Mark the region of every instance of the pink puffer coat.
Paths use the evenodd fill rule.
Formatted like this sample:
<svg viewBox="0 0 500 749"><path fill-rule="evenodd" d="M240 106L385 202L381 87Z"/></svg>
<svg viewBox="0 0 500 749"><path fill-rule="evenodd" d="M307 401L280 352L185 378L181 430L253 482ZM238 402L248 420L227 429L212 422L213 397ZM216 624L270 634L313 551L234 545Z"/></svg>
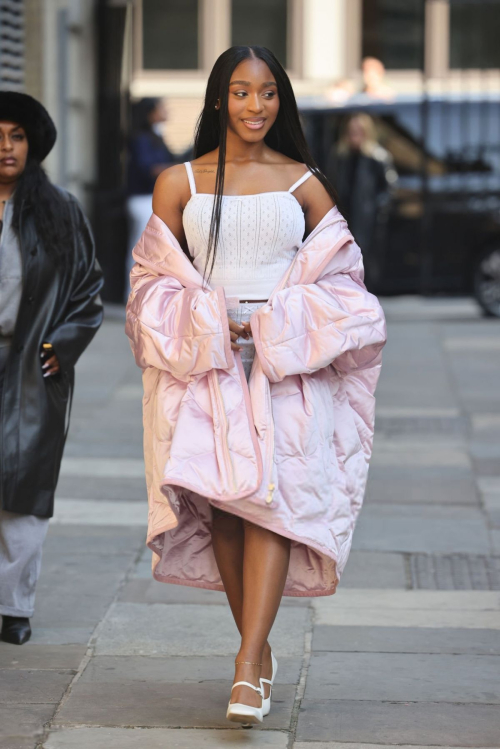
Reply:
<svg viewBox="0 0 500 749"><path fill-rule="evenodd" d="M338 210L333 207L304 242L287 273L270 298L250 319L257 353L248 386L239 355L231 351L224 290L207 288L167 226L154 213L134 251L135 265L131 275L132 290L127 307L126 330L138 365L143 369L144 444L149 505L148 544L153 551L154 577L161 581L223 590L211 544L211 504L292 539L291 558L285 594L299 596L333 594L348 557L355 523L363 498L372 444L374 418L374 396L386 334L384 316L377 299L364 288L361 253Z"/></svg>

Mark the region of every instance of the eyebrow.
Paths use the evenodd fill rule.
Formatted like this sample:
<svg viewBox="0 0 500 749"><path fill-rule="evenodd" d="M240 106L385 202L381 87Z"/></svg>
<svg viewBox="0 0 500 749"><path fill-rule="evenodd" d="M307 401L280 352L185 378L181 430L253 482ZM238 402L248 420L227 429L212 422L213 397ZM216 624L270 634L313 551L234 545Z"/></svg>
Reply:
<svg viewBox="0 0 500 749"><path fill-rule="evenodd" d="M229 85L245 85L250 86L252 82L240 80L235 80L237 81L231 81ZM278 84L274 81L270 81L263 84L262 83L262 87L275 86Z"/></svg>
<svg viewBox="0 0 500 749"><path fill-rule="evenodd" d="M13 127L12 128L11 132L15 132L17 130L24 129L22 125L20 124L18 124ZM2 122L1 118L0 121L1 122Z"/></svg>

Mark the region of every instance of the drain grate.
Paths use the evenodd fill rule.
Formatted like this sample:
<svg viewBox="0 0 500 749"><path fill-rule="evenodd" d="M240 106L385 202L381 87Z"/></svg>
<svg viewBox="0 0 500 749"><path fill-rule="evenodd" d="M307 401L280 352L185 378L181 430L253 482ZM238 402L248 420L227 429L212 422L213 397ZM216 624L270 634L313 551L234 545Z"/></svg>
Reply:
<svg viewBox="0 0 500 749"><path fill-rule="evenodd" d="M409 566L409 573L412 589L441 590L500 590L500 556L473 555L461 554L439 555L422 554L408 554Z"/></svg>

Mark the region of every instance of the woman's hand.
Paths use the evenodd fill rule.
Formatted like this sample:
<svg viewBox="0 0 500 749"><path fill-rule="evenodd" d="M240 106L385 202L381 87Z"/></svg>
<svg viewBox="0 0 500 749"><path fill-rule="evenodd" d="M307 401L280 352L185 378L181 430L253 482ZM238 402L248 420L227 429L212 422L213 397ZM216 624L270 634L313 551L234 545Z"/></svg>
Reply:
<svg viewBox="0 0 500 749"><path fill-rule="evenodd" d="M228 317L229 326L231 341L231 349L234 351L241 351L241 347L236 342L239 337L241 337L247 340L251 336L250 323L243 323L243 325L240 325L233 320L232 318Z"/></svg>
<svg viewBox="0 0 500 749"><path fill-rule="evenodd" d="M52 348L43 350L41 357L47 356L49 357L42 364L42 370L44 370L44 377L52 376L60 372L60 365L56 355L54 354Z"/></svg>

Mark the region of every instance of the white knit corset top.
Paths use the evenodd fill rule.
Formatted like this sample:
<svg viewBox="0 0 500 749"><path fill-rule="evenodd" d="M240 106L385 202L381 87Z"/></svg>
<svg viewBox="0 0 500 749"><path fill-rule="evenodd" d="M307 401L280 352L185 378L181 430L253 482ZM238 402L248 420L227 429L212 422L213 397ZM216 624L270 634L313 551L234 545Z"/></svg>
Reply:
<svg viewBox="0 0 500 749"><path fill-rule="evenodd" d="M222 200L220 233L214 266L210 281L212 287L222 286L227 297L236 297L246 301L267 299L290 265L304 236L305 220L301 205L291 193L312 174L308 170L288 191L279 191L240 196L223 196ZM197 193L191 163L185 162L191 190L191 197L185 207L183 215L183 224L189 251L195 268L203 275L205 269L211 216L214 198L212 194Z"/></svg>

